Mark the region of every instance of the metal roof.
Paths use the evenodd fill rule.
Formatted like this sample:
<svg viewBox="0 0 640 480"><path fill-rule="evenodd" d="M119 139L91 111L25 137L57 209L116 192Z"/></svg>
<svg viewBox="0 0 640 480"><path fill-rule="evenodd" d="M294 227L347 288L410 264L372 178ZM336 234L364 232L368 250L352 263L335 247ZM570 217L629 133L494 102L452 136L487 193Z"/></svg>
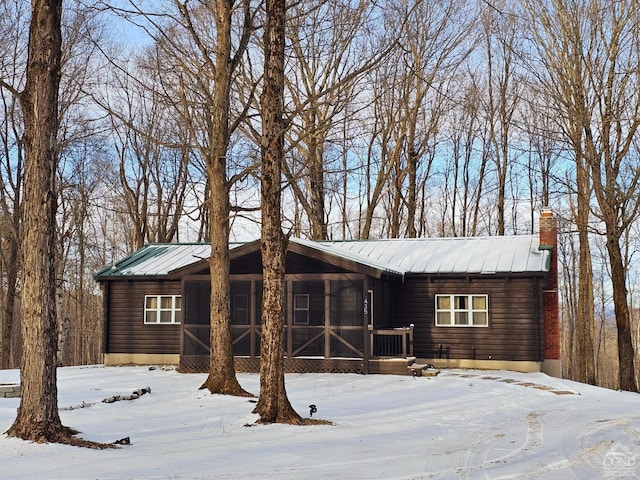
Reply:
<svg viewBox="0 0 640 480"><path fill-rule="evenodd" d="M332 247L333 251L356 255L360 258L367 258L394 271L417 274L450 274L541 273L548 272L550 251L539 249L539 239L537 235L516 236L466 237L370 240L350 241L318 242Z"/></svg>
<svg viewBox="0 0 640 480"><path fill-rule="evenodd" d="M210 253L210 245L201 243L186 244L181 242L173 244L148 244L132 254L97 273L95 278L110 277L164 276L175 270L190 265L208 257Z"/></svg>
<svg viewBox="0 0 640 480"><path fill-rule="evenodd" d="M344 241L314 241L299 239L290 239L296 244L358 263L392 275L415 274L466 274L525 273L533 274L549 272L550 250L540 250L538 235L513 236L400 239ZM117 277L166 276L176 270L208 258L210 251L209 244L178 244L149 244L131 255L98 272L95 278L100 279ZM232 243L230 247L235 248L244 244Z"/></svg>
<svg viewBox="0 0 640 480"><path fill-rule="evenodd" d="M322 241L315 241L297 238L293 238L289 241L308 248L326 253L346 259L384 272L390 274L401 275L405 272L396 269L386 263L380 262L374 257L362 252L354 251L347 249L336 248L339 243L357 243L354 241L338 241L334 242ZM357 242L363 244L369 242L364 240Z"/></svg>

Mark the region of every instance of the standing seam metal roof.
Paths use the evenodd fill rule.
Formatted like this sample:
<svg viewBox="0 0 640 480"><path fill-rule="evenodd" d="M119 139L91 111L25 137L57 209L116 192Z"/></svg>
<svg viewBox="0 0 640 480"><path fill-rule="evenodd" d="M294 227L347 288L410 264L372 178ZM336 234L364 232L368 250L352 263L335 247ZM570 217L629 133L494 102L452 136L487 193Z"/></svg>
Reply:
<svg viewBox="0 0 640 480"><path fill-rule="evenodd" d="M289 240L300 245L362 264L394 275L411 274L451 274L544 273L549 271L549 250L540 250L538 236L532 235L516 236L430 238L342 241L314 241L299 239ZM149 244L127 257L97 273L95 278L165 276L173 271L193 264L209 257L210 249L209 244ZM231 243L231 249L243 245L242 243Z"/></svg>
<svg viewBox="0 0 640 480"><path fill-rule="evenodd" d="M480 274L507 273L541 273L548 272L550 251L540 250L538 236L532 235L520 236L432 238L320 242L325 245L330 245L337 251L354 253L362 257L373 257L377 262L389 269L405 273L428 274L459 274L463 273Z"/></svg>

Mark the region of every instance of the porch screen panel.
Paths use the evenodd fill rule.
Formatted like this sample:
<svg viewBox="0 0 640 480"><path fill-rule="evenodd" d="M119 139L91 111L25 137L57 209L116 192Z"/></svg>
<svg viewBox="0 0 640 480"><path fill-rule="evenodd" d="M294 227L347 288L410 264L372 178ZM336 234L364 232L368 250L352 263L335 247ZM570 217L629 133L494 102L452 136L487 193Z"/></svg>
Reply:
<svg viewBox="0 0 640 480"><path fill-rule="evenodd" d="M331 357L358 358L363 357L364 347L364 339L361 329L348 329L344 328L339 331L339 338L336 336L332 336L330 345Z"/></svg>
<svg viewBox="0 0 640 480"><path fill-rule="evenodd" d="M295 281L292 285L293 294L292 331L292 350L295 356L324 356L324 337L323 333L325 321L325 294L324 281Z"/></svg>
<svg viewBox="0 0 640 480"><path fill-rule="evenodd" d="M260 325L262 322L262 309L263 287L263 282L261 281L256 282L256 311L255 315L256 315L255 321L256 325Z"/></svg>
<svg viewBox="0 0 640 480"><path fill-rule="evenodd" d="M251 342L250 333L237 329L232 329L232 342L233 346L232 350L234 356L251 356ZM257 348L259 353L259 342Z"/></svg>
<svg viewBox="0 0 640 480"><path fill-rule="evenodd" d="M352 326L362 326L364 319L362 288L362 282L349 280L331 280L331 327Z"/></svg>
<svg viewBox="0 0 640 480"><path fill-rule="evenodd" d="M186 355L209 355L209 349L210 337L209 339L210 332L209 328L199 328L195 329L189 329L187 334L184 335L183 354Z"/></svg>
<svg viewBox="0 0 640 480"><path fill-rule="evenodd" d="M190 282L185 285L185 294L186 298L182 306L186 314L183 319L183 324L208 326L210 323L210 313L209 306L210 286L209 282Z"/></svg>
<svg viewBox="0 0 640 480"><path fill-rule="evenodd" d="M294 297L297 295L301 296L308 295L308 315L306 317L303 309L299 308L300 315L296 318L295 314L296 306L294 303L294 316L293 321L294 325L323 326L325 321L324 317L325 309L324 281L297 281L293 283L293 291Z"/></svg>
<svg viewBox="0 0 640 480"><path fill-rule="evenodd" d="M231 329L233 352L234 356L255 356L259 355L260 342L260 334L258 326L261 319L261 296L262 292L261 283L256 285L255 292L252 292L252 281L237 281L233 280L230 285ZM255 299L251 298L255 293Z"/></svg>
<svg viewBox="0 0 640 480"><path fill-rule="evenodd" d="M195 281L185 283L185 297L182 302L183 314L183 343L181 353L188 356L209 356L210 334L210 310L209 306L210 288L210 283L207 281Z"/></svg>
<svg viewBox="0 0 640 480"><path fill-rule="evenodd" d="M251 305L251 282L237 282L233 281L230 286L231 316L231 321L232 325L249 325L250 321Z"/></svg>

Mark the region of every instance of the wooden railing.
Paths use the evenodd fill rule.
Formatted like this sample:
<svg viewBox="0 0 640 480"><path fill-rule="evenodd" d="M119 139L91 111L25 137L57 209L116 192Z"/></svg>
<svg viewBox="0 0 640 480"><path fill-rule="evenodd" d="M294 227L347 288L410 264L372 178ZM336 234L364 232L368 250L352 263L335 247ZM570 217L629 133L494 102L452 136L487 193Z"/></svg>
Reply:
<svg viewBox="0 0 640 480"><path fill-rule="evenodd" d="M371 358L405 358L413 356L413 348L414 326L410 325L409 327L405 327L389 329L374 329L370 331L371 351Z"/></svg>

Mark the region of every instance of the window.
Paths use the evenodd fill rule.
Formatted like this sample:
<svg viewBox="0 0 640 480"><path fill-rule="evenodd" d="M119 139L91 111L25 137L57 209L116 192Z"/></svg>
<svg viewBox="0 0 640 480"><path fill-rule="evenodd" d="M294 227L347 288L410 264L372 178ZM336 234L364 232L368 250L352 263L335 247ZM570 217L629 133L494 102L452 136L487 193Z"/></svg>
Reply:
<svg viewBox="0 0 640 480"><path fill-rule="evenodd" d="M484 327L488 326L488 295L436 295L436 326L477 326Z"/></svg>
<svg viewBox="0 0 640 480"><path fill-rule="evenodd" d="M145 297L144 324L177 324L181 323L181 296L177 295L150 295Z"/></svg>
<svg viewBox="0 0 640 480"><path fill-rule="evenodd" d="M294 294L294 314L293 321L295 325L309 325L309 294Z"/></svg>

